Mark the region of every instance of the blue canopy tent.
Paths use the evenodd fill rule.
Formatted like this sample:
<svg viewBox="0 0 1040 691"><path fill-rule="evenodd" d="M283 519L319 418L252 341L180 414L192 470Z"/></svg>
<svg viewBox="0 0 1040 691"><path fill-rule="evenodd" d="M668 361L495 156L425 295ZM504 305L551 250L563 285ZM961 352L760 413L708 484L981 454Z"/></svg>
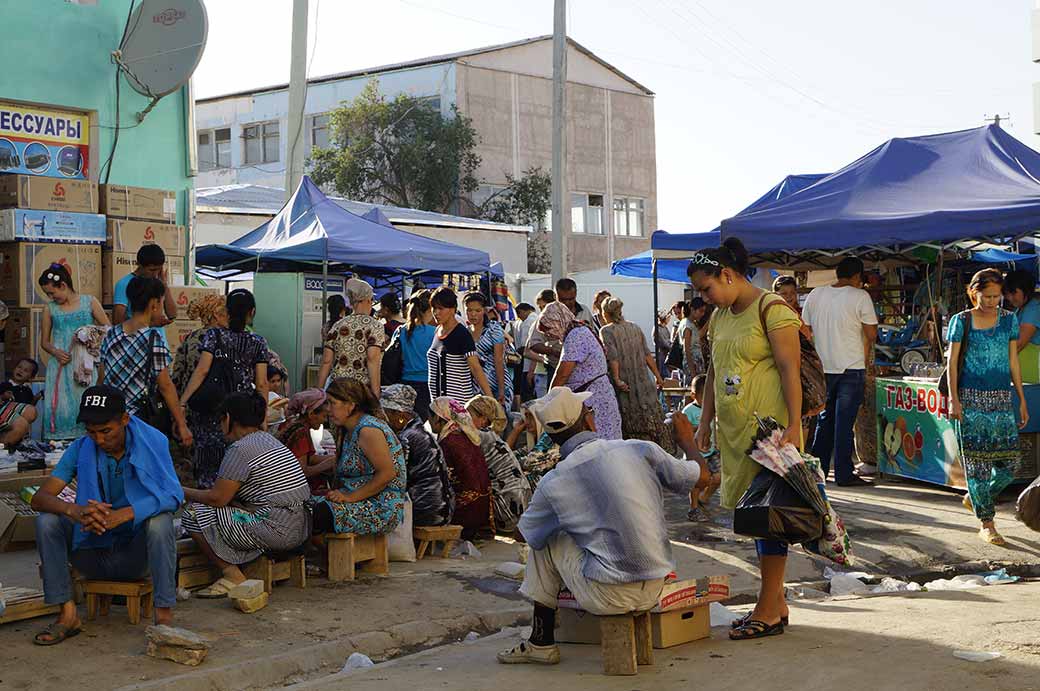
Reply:
<svg viewBox="0 0 1040 691"><path fill-rule="evenodd" d="M994 265L1007 265L1036 272L1038 255L1034 254L1021 254L993 248L972 252L970 256L970 261L975 264Z"/></svg>
<svg viewBox="0 0 1040 691"><path fill-rule="evenodd" d="M611 266L611 274L636 278L652 278L654 261L652 257L652 249L614 262ZM678 259L670 259L668 260L657 260L658 279L680 282L687 281L686 269L690 260Z"/></svg>
<svg viewBox="0 0 1040 691"><path fill-rule="evenodd" d="M901 259L909 249L928 248L934 252L952 249L969 250L984 244L1005 244L1040 230L1040 155L994 124L979 128L920 137L892 139L836 172L793 195L754 211L741 213L721 223L722 238L739 237L751 253L781 263L795 258L822 266L832 265L848 252L871 261Z"/></svg>

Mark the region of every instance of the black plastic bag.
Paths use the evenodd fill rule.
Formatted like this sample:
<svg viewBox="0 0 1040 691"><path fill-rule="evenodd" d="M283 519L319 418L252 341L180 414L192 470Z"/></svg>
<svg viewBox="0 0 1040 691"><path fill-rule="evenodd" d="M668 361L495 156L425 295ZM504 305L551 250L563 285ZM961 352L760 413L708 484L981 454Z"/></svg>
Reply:
<svg viewBox="0 0 1040 691"><path fill-rule="evenodd" d="M762 468L736 506L734 513L734 533L761 539L784 541L793 544L819 539L824 530L824 517L816 511L780 476L767 469Z"/></svg>

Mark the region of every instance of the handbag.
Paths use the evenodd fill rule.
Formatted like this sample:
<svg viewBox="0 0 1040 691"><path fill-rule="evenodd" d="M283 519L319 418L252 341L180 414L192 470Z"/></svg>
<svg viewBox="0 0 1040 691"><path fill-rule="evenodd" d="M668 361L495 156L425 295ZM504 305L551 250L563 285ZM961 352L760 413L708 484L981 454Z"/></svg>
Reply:
<svg viewBox="0 0 1040 691"><path fill-rule="evenodd" d="M522 356L513 345L513 344L507 341L504 345L504 362L507 367L515 367L520 364L523 360Z"/></svg>
<svg viewBox="0 0 1040 691"><path fill-rule="evenodd" d="M152 359L157 337L157 333L154 329L150 331L148 357L146 364L148 368L148 381L145 395L138 409L136 416L150 426L158 430L169 438L172 430L172 422L170 413L158 390L157 379Z"/></svg>
<svg viewBox="0 0 1040 691"><path fill-rule="evenodd" d="M827 389L826 378L821 360L812 343L803 333L799 330L800 356L800 378L802 389L802 418L816 416L825 409L827 400ZM777 295L779 299L765 303L765 297L777 294L768 292L761 299L759 313L763 333L768 339L768 331L766 319L766 312L775 305L783 305L794 312L793 308Z"/></svg>
<svg viewBox="0 0 1040 691"><path fill-rule="evenodd" d="M234 369L229 358L224 355L226 350L221 339L221 332L217 331L217 347L205 379L196 391L188 400L187 407L198 414L207 415L212 415L215 407L221 396L217 392L225 396L237 390Z"/></svg>
<svg viewBox="0 0 1040 691"><path fill-rule="evenodd" d="M961 318L965 321L964 326L964 332L959 351L957 367L959 377L962 375L964 366L966 353L968 348L968 341L971 328L971 317L970 310L966 310L954 316L954 319ZM949 374L948 357L947 364L940 377L938 384L938 389L941 394L948 397L950 392L949 381Z"/></svg>
<svg viewBox="0 0 1040 691"><path fill-rule="evenodd" d="M766 468L762 468L738 503L734 511L733 531L737 534L768 540L778 540L794 545L820 539L824 531L824 517L811 507L805 500L785 479Z"/></svg>
<svg viewBox="0 0 1040 691"><path fill-rule="evenodd" d="M683 369L684 365L684 350L682 341L677 337L672 342L665 361L666 366L673 369Z"/></svg>
<svg viewBox="0 0 1040 691"><path fill-rule="evenodd" d="M395 331L389 344L383 354L380 370L380 381L382 386L397 384L402 381L403 371L403 351L401 341L402 336L401 333L405 326L399 326Z"/></svg>

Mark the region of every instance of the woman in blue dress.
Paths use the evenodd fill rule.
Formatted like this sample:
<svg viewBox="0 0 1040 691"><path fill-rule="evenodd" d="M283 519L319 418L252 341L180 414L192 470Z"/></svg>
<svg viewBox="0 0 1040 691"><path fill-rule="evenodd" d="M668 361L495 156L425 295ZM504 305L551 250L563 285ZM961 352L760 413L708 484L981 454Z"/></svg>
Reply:
<svg viewBox="0 0 1040 691"><path fill-rule="evenodd" d="M47 363L43 407L43 435L45 440L65 440L76 439L84 434L84 427L76 422L82 393L96 382L96 369L87 383L78 383L74 376L74 364L72 360L72 343L75 332L82 327L93 325L109 326L110 322L99 301L94 296L77 294L69 271L63 264L53 263L38 278L38 285L50 300L42 315L41 350L51 355Z"/></svg>
<svg viewBox="0 0 1040 691"><path fill-rule="evenodd" d="M996 497L1012 482L1020 455L1018 430L1028 422L1028 412L1023 389L1018 353L1019 322L1014 314L1001 309L1004 280L1000 272L994 269L986 269L974 274L967 290L974 307L953 317L949 326L950 349L947 373L948 377L950 418L960 421L961 452L968 490L964 502L983 524L979 534L983 540L996 545L1007 544L994 525ZM1011 387L1012 382L1018 398L1020 421L1016 423ZM966 348L963 361L959 359L962 348Z"/></svg>
<svg viewBox="0 0 1040 691"><path fill-rule="evenodd" d="M466 294L464 298L467 319L476 347L477 355L494 398L508 411L512 409L513 384L511 371L505 365L505 347L506 341L503 327L499 321L489 320L487 316L487 298L481 293L473 291Z"/></svg>
<svg viewBox="0 0 1040 691"><path fill-rule="evenodd" d="M368 386L355 380L338 378L331 383L327 391L330 422L336 427L337 441L336 487L316 503L314 509L314 532L354 533L362 535L391 533L403 519L406 496L406 462L402 445L385 421L376 415L382 415L379 403Z"/></svg>

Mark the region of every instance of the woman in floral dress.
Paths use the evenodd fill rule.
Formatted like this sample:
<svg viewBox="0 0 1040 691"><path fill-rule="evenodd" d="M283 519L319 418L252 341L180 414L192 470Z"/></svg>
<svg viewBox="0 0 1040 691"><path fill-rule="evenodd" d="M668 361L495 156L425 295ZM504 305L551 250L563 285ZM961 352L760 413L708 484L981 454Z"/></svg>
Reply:
<svg viewBox="0 0 1040 691"><path fill-rule="evenodd" d="M327 390L330 422L337 427L336 489L329 492L314 505L314 532L358 533L362 535L391 533L403 519L407 484L405 453L401 443L383 420L379 402L365 384L353 379L334 379Z"/></svg>

